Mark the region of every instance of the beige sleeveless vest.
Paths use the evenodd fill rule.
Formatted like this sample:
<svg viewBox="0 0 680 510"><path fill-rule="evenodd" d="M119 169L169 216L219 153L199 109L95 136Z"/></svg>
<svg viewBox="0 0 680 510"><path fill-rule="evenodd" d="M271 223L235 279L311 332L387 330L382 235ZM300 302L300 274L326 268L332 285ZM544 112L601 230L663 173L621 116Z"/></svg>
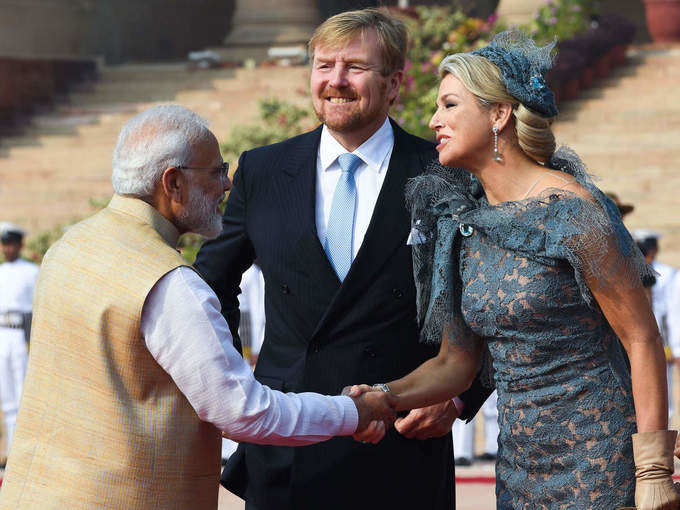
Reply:
<svg viewBox="0 0 680 510"><path fill-rule="evenodd" d="M178 235L175 227L144 201L114 195L108 207L92 217L70 228L59 242L50 249L43 262L35 294L30 360L6 475L0 491L0 509L106 509L127 510L170 509L213 510L217 508L220 460L220 434L212 424L202 422L181 392L148 352L139 331L142 306L151 288L166 272L186 263L173 247Z"/></svg>

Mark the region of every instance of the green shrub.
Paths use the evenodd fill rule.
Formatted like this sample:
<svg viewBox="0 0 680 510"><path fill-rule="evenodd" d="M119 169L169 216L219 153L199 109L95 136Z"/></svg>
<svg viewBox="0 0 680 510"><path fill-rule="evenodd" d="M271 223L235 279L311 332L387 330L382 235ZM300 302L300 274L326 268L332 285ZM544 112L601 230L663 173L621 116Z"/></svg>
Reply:
<svg viewBox="0 0 680 510"><path fill-rule="evenodd" d="M597 0L547 0L535 13L532 21L523 28L539 43L546 43L551 41L556 37L561 41L568 39L584 31L590 27L592 17L600 9Z"/></svg>
<svg viewBox="0 0 680 510"><path fill-rule="evenodd" d="M259 101L259 123L235 128L228 139L220 145L225 159L236 161L242 152L253 148L278 142L302 133L312 128L317 122L311 106L304 108L276 98Z"/></svg>
<svg viewBox="0 0 680 510"><path fill-rule="evenodd" d="M180 236L178 243L178 248L183 256L189 264L193 264L197 254L204 240L202 236L192 233L187 233Z"/></svg>
<svg viewBox="0 0 680 510"><path fill-rule="evenodd" d="M42 231L28 238L21 256L40 265L45 254L51 245L59 239L63 235L66 225L61 225L51 229Z"/></svg>

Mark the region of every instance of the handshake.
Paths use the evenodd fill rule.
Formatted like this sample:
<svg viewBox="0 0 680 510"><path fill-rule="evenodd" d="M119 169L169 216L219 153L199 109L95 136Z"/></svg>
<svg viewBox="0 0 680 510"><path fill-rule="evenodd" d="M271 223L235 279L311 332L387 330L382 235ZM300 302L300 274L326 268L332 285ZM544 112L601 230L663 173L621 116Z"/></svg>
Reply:
<svg viewBox="0 0 680 510"><path fill-rule="evenodd" d="M389 392L389 388L385 385L369 386L364 384L345 387L342 391L342 395L349 396L353 400L358 412L358 426L352 437L358 441L376 444L383 438L388 428L393 425L396 418L396 409L398 397Z"/></svg>

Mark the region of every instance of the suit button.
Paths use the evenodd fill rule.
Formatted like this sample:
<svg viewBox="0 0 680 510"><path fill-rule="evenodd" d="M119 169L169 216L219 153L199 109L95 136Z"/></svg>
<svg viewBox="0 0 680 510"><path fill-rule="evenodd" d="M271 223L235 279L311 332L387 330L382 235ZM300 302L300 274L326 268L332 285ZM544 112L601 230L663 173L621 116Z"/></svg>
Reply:
<svg viewBox="0 0 680 510"><path fill-rule="evenodd" d="M281 287L282 293L285 294L289 294L290 292L290 290L287 284L282 284Z"/></svg>
<svg viewBox="0 0 680 510"><path fill-rule="evenodd" d="M372 358L374 358L376 357L376 353L370 348L365 348L364 351L364 353L368 356Z"/></svg>
<svg viewBox="0 0 680 510"><path fill-rule="evenodd" d="M394 297L398 299L402 298L403 296L403 291L397 288L394 288L392 291Z"/></svg>

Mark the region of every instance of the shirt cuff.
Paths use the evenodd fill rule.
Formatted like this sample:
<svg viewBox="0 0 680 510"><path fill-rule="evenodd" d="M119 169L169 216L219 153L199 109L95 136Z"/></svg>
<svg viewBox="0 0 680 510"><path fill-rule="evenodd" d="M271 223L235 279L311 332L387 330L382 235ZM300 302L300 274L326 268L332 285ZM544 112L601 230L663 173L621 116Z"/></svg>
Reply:
<svg viewBox="0 0 680 510"><path fill-rule="evenodd" d="M337 399L337 402L343 407L344 415L343 424L338 435L343 436L351 435L355 433L358 425L358 410L352 398L345 396L334 396L333 399Z"/></svg>
<svg viewBox="0 0 680 510"><path fill-rule="evenodd" d="M458 412L458 418L462 415L465 408L465 403L457 396L452 399L452 401Z"/></svg>

